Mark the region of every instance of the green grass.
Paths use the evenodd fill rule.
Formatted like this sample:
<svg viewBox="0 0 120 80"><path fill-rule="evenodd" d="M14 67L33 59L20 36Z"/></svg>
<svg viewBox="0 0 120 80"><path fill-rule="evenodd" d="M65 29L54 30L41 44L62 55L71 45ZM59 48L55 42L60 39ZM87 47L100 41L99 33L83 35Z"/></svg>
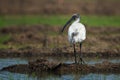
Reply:
<svg viewBox="0 0 120 80"><path fill-rule="evenodd" d="M7 34L5 35L0 35L0 49L4 48L2 49L7 48L11 47L9 46L4 44L4 42L8 41L11 37L8 33L8 36Z"/></svg>
<svg viewBox="0 0 120 80"><path fill-rule="evenodd" d="M48 15L50 16L46 15L23 15L25 16L21 15L14 15L10 16L12 15L8 15L6 16L0 16L0 28L7 26L16 25L31 25L40 24L44 24L54 26L62 26L70 19L71 15ZM81 22L86 25L89 26L112 26L119 27L120 25L120 16L89 16L81 15Z"/></svg>
<svg viewBox="0 0 120 80"><path fill-rule="evenodd" d="M108 26L112 27L110 26L114 27L112 26L119 27L120 25L120 16L85 16L81 17L82 22L85 24L89 26L98 26L103 27L101 26L105 27L103 26Z"/></svg>
<svg viewBox="0 0 120 80"><path fill-rule="evenodd" d="M11 38L11 36L6 34L7 35L0 35L0 44L2 44L7 41Z"/></svg>

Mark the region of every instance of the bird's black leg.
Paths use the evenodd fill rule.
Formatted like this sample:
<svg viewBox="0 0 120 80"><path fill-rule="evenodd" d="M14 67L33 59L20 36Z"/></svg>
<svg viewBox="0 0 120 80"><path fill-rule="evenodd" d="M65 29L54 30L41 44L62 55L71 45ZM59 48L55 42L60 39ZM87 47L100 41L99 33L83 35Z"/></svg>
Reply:
<svg viewBox="0 0 120 80"><path fill-rule="evenodd" d="M82 43L80 43L80 58L81 64L85 63L83 59L81 58L83 57L82 52Z"/></svg>
<svg viewBox="0 0 120 80"><path fill-rule="evenodd" d="M77 58L76 53L75 44L73 44L74 50L75 62L76 65L77 63L77 59L76 56Z"/></svg>

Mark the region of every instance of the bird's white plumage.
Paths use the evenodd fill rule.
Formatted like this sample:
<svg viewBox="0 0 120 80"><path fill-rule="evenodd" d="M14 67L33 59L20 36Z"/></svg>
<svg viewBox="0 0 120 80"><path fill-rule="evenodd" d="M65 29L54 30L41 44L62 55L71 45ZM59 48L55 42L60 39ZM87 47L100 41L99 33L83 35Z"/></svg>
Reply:
<svg viewBox="0 0 120 80"><path fill-rule="evenodd" d="M68 39L70 43L73 45L73 48L74 48L74 54L75 54L74 56L75 56L75 63L77 63L77 55L76 55L75 43L79 43L79 47L80 47L80 54L81 54L81 47L82 47L82 43L86 39L86 29L85 29L85 26L82 23L79 22L80 21L80 15L79 14L73 14L73 15L69 21L67 21L67 23L65 24L64 27L62 28L61 32L63 32L66 26L73 21L73 23L69 26L69 29L68 29ZM82 59L82 55L80 55L81 64L86 62L83 61L83 59ZM74 20L74 21L73 20Z"/></svg>
<svg viewBox="0 0 120 80"><path fill-rule="evenodd" d="M86 39L86 31L85 26L81 23L79 23L80 19L79 18L73 22L70 26L68 30L68 38L69 42L73 44L74 43L80 42L78 43L80 43Z"/></svg>

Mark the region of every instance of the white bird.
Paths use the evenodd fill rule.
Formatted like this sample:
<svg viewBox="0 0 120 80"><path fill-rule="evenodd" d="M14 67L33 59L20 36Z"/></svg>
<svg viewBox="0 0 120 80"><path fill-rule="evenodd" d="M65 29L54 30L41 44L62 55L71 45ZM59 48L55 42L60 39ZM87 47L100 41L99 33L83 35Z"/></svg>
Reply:
<svg viewBox="0 0 120 80"><path fill-rule="evenodd" d="M69 42L73 45L74 51L75 61L76 65L78 63L77 60L76 52L75 45L77 43L79 43L80 47L80 56L81 64L85 62L83 61L82 56L81 50L82 46L82 42L86 39L86 31L85 26L81 23L80 22L80 15L78 14L73 14L73 15L69 21L65 24L61 31L62 32L63 32L66 26L72 22L73 23L69 26L68 33L68 38Z"/></svg>

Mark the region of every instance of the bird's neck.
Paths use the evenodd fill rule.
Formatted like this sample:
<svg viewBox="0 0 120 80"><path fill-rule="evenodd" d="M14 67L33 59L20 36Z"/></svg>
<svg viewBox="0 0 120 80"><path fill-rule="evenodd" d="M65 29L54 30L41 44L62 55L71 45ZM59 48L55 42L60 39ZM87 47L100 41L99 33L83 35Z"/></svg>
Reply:
<svg viewBox="0 0 120 80"><path fill-rule="evenodd" d="M80 19L81 18L79 18L75 20L75 23L79 23Z"/></svg>

